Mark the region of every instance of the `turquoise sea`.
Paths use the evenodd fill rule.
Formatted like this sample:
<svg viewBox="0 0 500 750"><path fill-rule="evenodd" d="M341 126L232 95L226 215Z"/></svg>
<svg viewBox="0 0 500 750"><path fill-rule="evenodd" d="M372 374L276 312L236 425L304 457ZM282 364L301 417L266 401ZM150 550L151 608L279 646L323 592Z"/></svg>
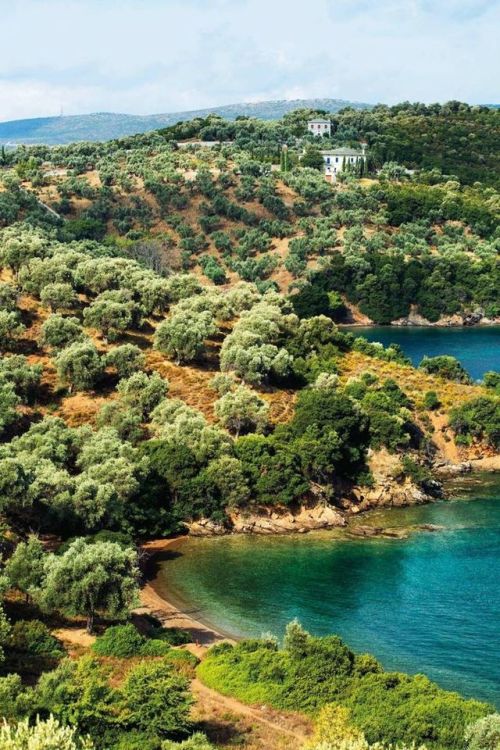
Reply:
<svg viewBox="0 0 500 750"><path fill-rule="evenodd" d="M372 327L350 327L349 330L356 335L362 336L370 341L378 341L386 346L391 343L398 343L414 365L418 365L424 355L431 356L446 354L456 357L475 380L481 379L486 371L499 369L500 357L500 326L457 327L453 328L376 326Z"/></svg>
<svg viewBox="0 0 500 750"><path fill-rule="evenodd" d="M354 650L374 653L387 669L424 673L446 688L495 703L500 709L500 475L490 475L466 480L450 489L455 500L418 507L371 512L352 522L410 529L422 524L433 524L442 528L434 532L413 530L406 539L353 539L338 531L280 537L234 537L187 540L161 564L157 585L193 615L234 636L257 636L268 630L281 637L287 622L296 617L314 634L339 633ZM416 365L426 355L451 354L457 357L474 378L480 379L486 371L500 368L500 327L442 329L380 327L354 330L356 334L385 344L397 342Z"/></svg>
<svg viewBox="0 0 500 750"><path fill-rule="evenodd" d="M385 668L426 674L444 687L500 705L500 573L500 477L483 477L455 490L460 499L424 506L365 514L357 523L389 527L434 524L444 527L437 531L415 531L406 539L353 539L338 531L280 537L232 537L187 540L161 564L157 585L189 612L235 636L257 636L268 630L281 637L286 624L296 616L313 634L339 633L354 650L375 653Z"/></svg>

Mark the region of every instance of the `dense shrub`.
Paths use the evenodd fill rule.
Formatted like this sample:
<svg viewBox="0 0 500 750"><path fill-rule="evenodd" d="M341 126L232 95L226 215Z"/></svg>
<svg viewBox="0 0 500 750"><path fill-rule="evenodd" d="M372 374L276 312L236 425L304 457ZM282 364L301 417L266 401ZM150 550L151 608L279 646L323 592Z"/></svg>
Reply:
<svg viewBox="0 0 500 750"><path fill-rule="evenodd" d="M97 638L93 646L93 652L101 656L111 656L121 658L130 658L140 656L164 656L170 652L170 647L169 643L158 639L148 639L141 635L133 624L129 624L113 626L107 628L104 634Z"/></svg>
<svg viewBox="0 0 500 750"><path fill-rule="evenodd" d="M55 657L60 656L64 652L61 644L50 632L46 625L38 620L20 620L14 624L9 640L9 648L16 652L28 654L35 656L51 656Z"/></svg>
<svg viewBox="0 0 500 750"><path fill-rule="evenodd" d="M442 355L433 357L424 356L419 366L423 370L429 374L438 375L449 380L463 383L470 384L472 381L469 375L460 363L456 358L448 355Z"/></svg>
<svg viewBox="0 0 500 750"><path fill-rule="evenodd" d="M424 395L423 403L426 409L433 410L437 409L441 404L438 396L435 391L427 391Z"/></svg>
<svg viewBox="0 0 500 750"><path fill-rule="evenodd" d="M283 650L279 650L274 641L244 641L235 646L224 644L211 648L207 658L198 666L198 675L208 686L250 703L266 703L279 708L304 711L315 715L319 708L332 702L349 708L353 726L364 733L368 742L424 744L429 748L452 750L462 747L465 727L472 722L488 714L491 710L487 704L465 699L456 694L445 691L421 675L414 676L384 671L374 659L356 655L337 637L313 638L295 623L288 626Z"/></svg>
<svg viewBox="0 0 500 750"><path fill-rule="evenodd" d="M472 438L486 439L495 447L500 446L500 400L497 398L484 396L467 402L461 406L457 407L450 412L450 425L458 437L466 441Z"/></svg>
<svg viewBox="0 0 500 750"><path fill-rule="evenodd" d="M466 745L466 750L497 750L500 746L500 713L495 713L490 715L477 720L477 721L467 727L465 735Z"/></svg>

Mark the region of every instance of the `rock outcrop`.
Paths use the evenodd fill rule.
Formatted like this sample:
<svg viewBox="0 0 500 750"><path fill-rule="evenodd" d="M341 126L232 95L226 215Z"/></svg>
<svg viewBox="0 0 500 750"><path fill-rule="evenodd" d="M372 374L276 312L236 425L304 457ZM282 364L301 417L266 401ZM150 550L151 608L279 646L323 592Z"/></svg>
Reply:
<svg viewBox="0 0 500 750"><path fill-rule="evenodd" d="M193 536L208 536L232 533L253 534L274 534L304 533L311 531L345 526L347 522L344 514L337 509L325 503L319 503L311 507L303 506L297 511L264 509L251 514L231 513L227 525L216 523L207 518L188 524L189 533Z"/></svg>
<svg viewBox="0 0 500 750"><path fill-rule="evenodd" d="M457 327L483 325L493 325L499 323L498 319L491 319L486 317L483 310L465 311L448 316L443 316L433 323L420 314L416 306L412 306L409 315L391 322L391 325L400 327L409 326L449 327Z"/></svg>
<svg viewBox="0 0 500 750"><path fill-rule="evenodd" d="M453 477L471 473L472 469L472 465L470 461L464 461L457 463L453 463L449 461L442 461L434 464L434 473L442 477Z"/></svg>

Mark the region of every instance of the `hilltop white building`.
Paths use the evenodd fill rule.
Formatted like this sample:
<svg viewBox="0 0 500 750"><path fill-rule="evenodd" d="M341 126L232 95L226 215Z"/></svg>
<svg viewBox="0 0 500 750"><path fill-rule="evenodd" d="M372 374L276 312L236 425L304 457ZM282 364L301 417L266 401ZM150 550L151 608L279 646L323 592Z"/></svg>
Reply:
<svg viewBox="0 0 500 750"><path fill-rule="evenodd" d="M335 181L337 174L345 170L348 165L357 166L362 159L366 164L366 147L363 143L361 150L357 149L343 147L335 149L321 151L324 161L325 176L328 181Z"/></svg>
<svg viewBox="0 0 500 750"><path fill-rule="evenodd" d="M331 121L326 119L312 119L307 122L307 128L308 132L316 136L331 135Z"/></svg>

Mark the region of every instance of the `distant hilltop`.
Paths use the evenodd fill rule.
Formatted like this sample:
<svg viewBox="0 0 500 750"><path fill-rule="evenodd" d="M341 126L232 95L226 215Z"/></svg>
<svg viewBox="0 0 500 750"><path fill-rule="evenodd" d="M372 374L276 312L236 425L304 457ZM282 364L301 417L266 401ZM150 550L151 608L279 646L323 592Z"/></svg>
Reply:
<svg viewBox="0 0 500 750"><path fill-rule="evenodd" d="M81 141L103 141L162 128L186 120L216 114L228 119L234 119L239 116L249 116L267 120L279 119L286 113L295 109L306 108L334 113L346 107L361 109L372 108L370 104L339 99L318 98L314 99L282 100L234 104L197 110L143 116L112 113L99 113L84 115L51 117L16 120L0 123L0 145L32 145L37 144L58 145Z"/></svg>

